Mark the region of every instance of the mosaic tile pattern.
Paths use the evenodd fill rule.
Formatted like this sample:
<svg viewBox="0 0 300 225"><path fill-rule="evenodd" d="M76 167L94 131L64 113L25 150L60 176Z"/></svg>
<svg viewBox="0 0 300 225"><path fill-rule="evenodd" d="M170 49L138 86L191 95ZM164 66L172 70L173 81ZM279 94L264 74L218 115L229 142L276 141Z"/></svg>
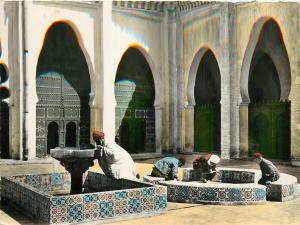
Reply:
<svg viewBox="0 0 300 225"><path fill-rule="evenodd" d="M230 169L232 168L219 168L219 169L213 181L218 182L210 185L202 183L193 184L193 181L197 181L201 180L201 170L195 170L192 168L183 168L183 182L191 182L186 185L181 185L182 181L172 185L168 182L164 182L163 178L152 177L148 175L144 176L144 181L154 184L161 184L167 186L168 190L168 200L178 202L197 202L215 204L226 204L230 203L235 204L248 204L262 202L266 200L277 201L286 201L294 198L297 191L297 178L287 174L281 173L281 177L278 181L274 182L267 186L259 185L257 183L261 176L260 170ZM228 184L226 188L222 188L222 184ZM246 189L242 184L249 184Z"/></svg>
<svg viewBox="0 0 300 225"><path fill-rule="evenodd" d="M158 177L153 177L150 175L146 175L143 177L143 181L146 182L153 184L159 184L160 181L164 181L165 179L166 178Z"/></svg>
<svg viewBox="0 0 300 225"><path fill-rule="evenodd" d="M53 173L51 174L47 174L27 175L13 176L12 179L19 182L24 183L32 187L36 188L45 192L49 191L62 190L70 189L71 181L69 173Z"/></svg>
<svg viewBox="0 0 300 225"><path fill-rule="evenodd" d="M214 177L214 181L219 181L223 183L254 183L257 178L258 174L253 171L240 170L224 169L219 169L215 178ZM201 180L202 175L202 171L197 169L198 170L196 170L189 168L184 168L183 171L183 181L197 181Z"/></svg>
<svg viewBox="0 0 300 225"><path fill-rule="evenodd" d="M235 171L227 170L229 171L223 170L221 172L221 182L224 183L254 183L255 179L255 174L254 172L242 171Z"/></svg>
<svg viewBox="0 0 300 225"><path fill-rule="evenodd" d="M235 184L240 184L249 183L249 187L252 191L243 191L239 192L235 192L235 194L231 191L225 194L230 197L232 197L234 201L239 198L235 198L235 196L249 196L252 192L251 196L253 196L261 194L261 198L265 195L267 200L276 201L285 201L293 199L295 197L297 190L297 178L293 176L287 174L281 173L281 177L278 181L274 182L266 186L266 195L260 189L253 188L257 183L261 176L260 170L251 170L239 169L241 170L226 168L220 168L214 180L223 183L232 183L232 188L236 187ZM183 181L199 181L201 178L201 171L190 168L183 168ZM248 197L244 199L250 202L254 200L255 201L260 198L252 198L252 200ZM189 199L197 199L195 193ZM210 191L206 194L209 195L214 202L214 199L210 193ZM220 195L225 195L222 191ZM197 192L197 190L190 189L196 192ZM203 199L207 199L205 195ZM225 198L227 202L229 198ZM244 198L240 198L243 201ZM182 200L185 196L183 195ZM218 192L215 193L218 195ZM180 192L183 193L183 191Z"/></svg>
<svg viewBox="0 0 300 225"><path fill-rule="evenodd" d="M35 188L24 183L19 182L13 179L6 177L1 177L1 196L2 202L7 202L7 203L15 205L20 208L30 212L31 216L39 218L42 221L49 221L49 217L50 201L49 203L50 196L46 194L42 191Z"/></svg>
<svg viewBox="0 0 300 225"><path fill-rule="evenodd" d="M175 181L166 181L160 183L167 186L168 190L168 200L174 202L198 203L211 204L253 204L264 203L266 200L266 187L261 185L252 184L251 187L246 187L249 185L235 185L233 184L231 188L230 185L218 185L193 182L181 182L181 184Z"/></svg>
<svg viewBox="0 0 300 225"><path fill-rule="evenodd" d="M270 184L271 185L267 185L267 200L274 201L287 201L292 199L296 196L297 188L297 178L293 176L286 174L281 174L281 176L279 180Z"/></svg>
<svg viewBox="0 0 300 225"><path fill-rule="evenodd" d="M136 215L153 215L167 212L167 192L166 187L157 185L153 186L149 184L136 181L122 179L118 180L109 178L101 174L89 172L85 180L84 187L88 190L96 190L97 192L74 195L68 195L54 196L49 194L46 190L50 191L60 187L65 189L64 182L68 183L70 177L63 173L59 174L49 174L8 177L2 177L2 190L1 195L3 200L10 204L17 205L22 209L27 211L33 217L44 222L52 224L87 222L88 221L109 219L119 217L133 217Z"/></svg>

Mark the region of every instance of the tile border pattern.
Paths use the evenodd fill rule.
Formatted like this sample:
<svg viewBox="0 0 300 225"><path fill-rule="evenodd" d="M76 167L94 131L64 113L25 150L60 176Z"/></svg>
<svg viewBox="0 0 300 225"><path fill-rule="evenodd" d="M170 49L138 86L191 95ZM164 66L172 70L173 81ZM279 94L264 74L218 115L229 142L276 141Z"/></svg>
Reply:
<svg viewBox="0 0 300 225"><path fill-rule="evenodd" d="M77 195L62 195L54 196L48 193L51 191L60 190L59 188L66 188L70 178L65 173L51 174L30 175L7 177L2 177L2 188L1 197L4 202L15 205L29 213L31 217L44 222L52 224L65 224L112 219L125 217L146 216L164 213L167 211L167 188L160 185L152 185L137 181L121 179L119 180L109 178L101 174L92 172L88 172L84 185L86 191L95 191Z"/></svg>

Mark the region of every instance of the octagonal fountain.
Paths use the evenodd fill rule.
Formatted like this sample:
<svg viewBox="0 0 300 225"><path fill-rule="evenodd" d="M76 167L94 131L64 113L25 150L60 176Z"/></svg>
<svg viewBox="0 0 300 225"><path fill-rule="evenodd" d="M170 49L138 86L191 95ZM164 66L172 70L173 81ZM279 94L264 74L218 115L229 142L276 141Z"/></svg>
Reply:
<svg viewBox="0 0 300 225"><path fill-rule="evenodd" d="M279 180L266 186L257 184L257 182L261 176L260 171L254 170L223 168L219 168L216 176L212 182L204 183L198 182L201 178L201 171L190 168L183 168L183 177L182 181L166 181L162 178L158 178L149 176L144 176L144 181L156 184L165 185L168 189L168 201L177 202L197 203L208 204L223 204L227 205L236 204L261 204L266 202L266 200L279 201L285 201L294 198L296 194L297 178L287 174L281 173L281 176Z"/></svg>
<svg viewBox="0 0 300 225"><path fill-rule="evenodd" d="M53 157L59 160L69 173L60 173L40 174L2 177L1 184L2 189L1 194L2 201L26 212L28 216L46 223L55 224L66 224L82 222L97 221L105 222L122 218L132 218L165 213L167 209L167 187L154 185L136 180L120 179L114 179L99 173L91 172L85 173L88 168L93 165L93 161L97 156L98 152L94 149L83 150L77 149L55 149L50 151Z"/></svg>

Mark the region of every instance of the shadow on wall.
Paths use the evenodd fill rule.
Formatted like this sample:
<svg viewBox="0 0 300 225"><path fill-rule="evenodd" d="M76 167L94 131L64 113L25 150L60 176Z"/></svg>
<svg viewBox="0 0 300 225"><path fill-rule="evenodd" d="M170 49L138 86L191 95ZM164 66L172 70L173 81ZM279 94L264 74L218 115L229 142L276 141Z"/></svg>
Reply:
<svg viewBox="0 0 300 225"><path fill-rule="evenodd" d="M195 151L202 152L212 152L221 153L221 107L220 103L221 97L221 77L219 67L216 58L211 50L207 50L203 56L199 64L197 72L194 90L195 102L196 104L194 108L194 147Z"/></svg>
<svg viewBox="0 0 300 225"><path fill-rule="evenodd" d="M0 112L0 147L1 153L0 151L1 156L0 158L9 158L9 107L7 102L1 101Z"/></svg>
<svg viewBox="0 0 300 225"><path fill-rule="evenodd" d="M117 103L116 112L116 142L118 143L130 153L155 152L155 112L153 107L155 96L154 83L152 73L146 60L142 53L137 48L129 48L125 53L122 58L118 68L115 83L115 94Z"/></svg>
<svg viewBox="0 0 300 225"><path fill-rule="evenodd" d="M64 130L67 136L63 138L63 144L67 147L76 146L76 139L71 137L72 135L79 136L79 143L80 147L88 146L90 142L90 109L89 104L91 88L88 66L84 55L80 47L76 36L73 30L67 23L61 22L56 22L48 30L45 37L44 44L39 57L37 69L37 80L43 76L60 76L60 82L52 83L51 79L48 79L47 87L38 87L37 91L39 99L39 104L43 104L43 107L47 105L51 107L52 98L57 101L55 107L57 107L65 109L60 117L65 123L59 124L60 130ZM68 122L77 120L79 116L79 128L72 123ZM75 106L79 107L80 114L76 115L74 108ZM50 95L43 96L41 93L47 92L48 91ZM59 89L61 93L57 93L53 95ZM46 99L46 101L41 102Z"/></svg>
<svg viewBox="0 0 300 225"><path fill-rule="evenodd" d="M248 86L250 102L249 107L249 156L255 152L259 151L265 156L269 158L290 159L290 102L288 99L290 88L290 70L289 61L279 26L272 18L264 24L260 33L258 41L255 47L250 66L249 75Z"/></svg>

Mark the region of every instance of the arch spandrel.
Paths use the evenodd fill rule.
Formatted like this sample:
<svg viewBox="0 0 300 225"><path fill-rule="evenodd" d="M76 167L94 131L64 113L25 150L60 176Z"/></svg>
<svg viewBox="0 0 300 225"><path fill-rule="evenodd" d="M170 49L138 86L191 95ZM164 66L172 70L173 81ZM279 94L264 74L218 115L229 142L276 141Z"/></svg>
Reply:
<svg viewBox="0 0 300 225"><path fill-rule="evenodd" d="M113 81L115 81L118 67L122 59L124 54L126 53L129 48L134 48L138 50L142 53L148 64L152 73L154 82L155 90L155 94L154 107L161 108L162 106L162 82L160 70L157 67L149 52L149 49L140 44L136 43L132 43L122 50L122 55L121 55L115 60L113 73L114 75Z"/></svg>
<svg viewBox="0 0 300 225"><path fill-rule="evenodd" d="M194 95L194 91L196 80L197 73L199 65L205 54L209 51L212 53L217 63L218 63L218 61L217 57L211 49L207 47L201 47L195 55L191 63L189 71L188 76L186 87L186 91L187 95L186 103L187 107L192 107L196 105L195 97Z"/></svg>
<svg viewBox="0 0 300 225"><path fill-rule="evenodd" d="M278 23L274 18L268 17L261 17L253 26L251 32L249 41L247 47L245 51L243 60L242 64L240 80L240 91L242 103L246 103L246 104L250 103L250 98L248 89L250 68L251 62L256 49L259 43L263 30L268 23L275 23L280 35L278 38L281 40L282 48L279 49L268 46L267 45L265 50L270 56L274 62L274 63L279 75L280 84L281 88L281 93L280 100L288 100L291 87L291 73L290 68L289 59L285 45L284 38L281 31L280 27Z"/></svg>

